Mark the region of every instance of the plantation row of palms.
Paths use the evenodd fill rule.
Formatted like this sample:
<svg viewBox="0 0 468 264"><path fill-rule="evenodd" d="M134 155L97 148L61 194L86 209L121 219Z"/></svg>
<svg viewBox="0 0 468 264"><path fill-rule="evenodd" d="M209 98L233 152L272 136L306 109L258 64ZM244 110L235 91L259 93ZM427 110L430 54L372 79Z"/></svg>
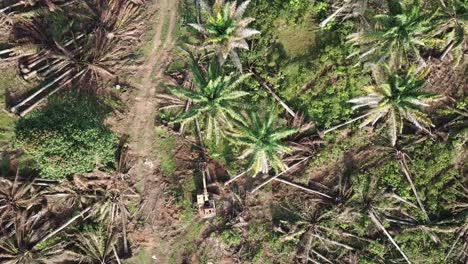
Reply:
<svg viewBox="0 0 468 264"><path fill-rule="evenodd" d="M434 102L442 100L443 96L424 92L425 80L430 72L428 57L438 53L443 60L450 54L454 67L464 67L465 25L464 18L455 14L466 14L466 6L458 6L462 2L450 1L438 12L431 12L433 5L428 2L423 5L418 1L404 4L400 1L390 0L381 5L366 6L355 1L345 1L333 16L322 23L323 27L339 14L343 15L348 8L361 10L361 14L347 13L344 18L360 18L362 30L349 36L349 44L357 47L357 52L349 57L372 69L373 83L363 88L366 95L348 101L353 110L364 109L365 113L336 127L318 132L322 136L352 122L363 120L360 127L379 125L387 130L391 149L417 201L416 205L402 198L392 191L378 189L379 178L340 181L337 193L322 195L312 218L305 216L301 226L287 228L295 231L302 229L298 233L287 235L311 238L304 261L308 264L309 254L327 263L335 263L324 252L339 256L344 263L356 263L357 255L372 256L368 249L379 240L380 234L385 236L400 256L393 256L408 263L412 261L393 237L400 229L407 231L429 225L444 232L464 234L463 213L455 212L456 220L431 220L414 185L406 160L407 154L400 151L399 138L406 126L409 131L418 131L430 136L434 126L426 110ZM221 68L231 49L239 46L241 36L247 38L258 32L252 29L245 29L246 23L235 23L236 19L240 19L235 3L216 0L211 8L202 0L200 6L207 10L205 22L190 25L200 33L201 50L213 55L214 59L207 59L204 53L196 57L190 51L190 68L193 84L190 89L182 87L169 87L172 96L166 95L159 96L165 103L162 109L182 108L182 112L176 113L170 124L201 121L205 139L213 144L227 143L238 152L239 159L251 158L245 170L255 176L260 173L268 174L272 168L277 176L288 171L287 161L293 151L296 129L282 128L277 121L278 112L275 107L251 106L248 98L253 95L241 88L248 83L251 75L243 72L236 55L231 55L232 63L239 71L226 73L228 67ZM363 234L343 230L338 224L351 227L355 221L368 221L373 225ZM422 40L427 41L429 35L433 41L452 43L436 51L433 47L427 49ZM444 13L451 9L454 23L448 26ZM242 4L242 15L250 2L245 0ZM454 258L464 258L462 249ZM454 255L453 249L446 255L446 260ZM366 17L368 13L379 13L371 18ZM352 241L353 246L346 244L347 239ZM252 18L243 18L251 23ZM385 259L374 259L381 262ZM289 137L289 143L284 142Z"/></svg>
<svg viewBox="0 0 468 264"><path fill-rule="evenodd" d="M204 68L204 63L199 61L194 55L190 55L190 70L195 89L191 90L177 87L171 87L170 91L176 98L165 95L159 96L168 104L161 109L168 109L176 107L185 108L184 101L188 101L193 105L188 111L184 112L171 121L171 123L185 123L200 119L202 122L206 139L217 144L223 139L229 138L234 143L245 147L241 160L250 157L247 171L252 171L253 175L260 173L268 173L272 167L276 171L282 171L286 169L286 165L281 160L281 155L290 152L290 148L281 143L281 140L295 133L295 129L281 129L275 124L277 112L272 108L266 117L253 112L253 108L248 110L240 99L249 96L248 92L239 90L239 86L251 75L242 73L242 68L235 48L249 49L246 39L261 32L245 27L254 20L242 17L251 1L246 1L237 7L237 2L224 3L224 1L215 1L211 8L201 0L201 5L207 12L208 17L205 24L189 24L204 36L203 49L209 50L216 57L209 61L207 69ZM226 73L222 67L228 54L234 64L240 72ZM248 119L243 113L238 111L242 109L251 112Z"/></svg>
<svg viewBox="0 0 468 264"><path fill-rule="evenodd" d="M454 209L448 218L431 219L414 185L401 144L400 134L417 131L429 136L434 126L425 109L443 97L423 92L430 64L428 57L438 55L442 59L452 58L454 66L463 67L466 42L466 5L461 1L428 1L403 4L399 1L349 1L337 2L336 12L321 24L326 25L335 18L358 18L362 29L348 37L357 52L348 58L364 64L373 71L373 82L362 89L368 94L349 100L349 106L356 110L365 110L363 114L339 126L323 130L300 124L298 128L287 128L279 117L282 113L268 101L254 106L249 99L257 95L244 89L256 75L244 73L238 49L249 50L248 40L262 33L248 27L255 19L244 16L251 1L231 2L215 0L211 6L200 0L199 4L205 12L197 24L189 24L198 34L202 44L188 53L192 85L189 89L177 86L169 87L170 95L160 94L159 98L166 104L161 108L171 114L170 125L201 122L204 137L214 155L217 147L230 146L241 160L248 159L244 174L267 174L273 170L277 177L310 158L316 151L307 143L318 133L321 137L349 123L362 120L361 126L379 126L386 129L390 144L403 174L411 186L417 205L397 195L394 190L376 188L377 177L341 179L336 188L326 191L310 214L301 215L304 222L293 230L301 229L302 238L311 238L305 259L307 263L310 254L327 263L334 263L330 256L350 263L360 254L374 257L370 249L382 235L394 246L387 253L408 263L412 261L393 237L401 231L422 230L434 240L440 239L434 232L460 234L445 258L467 258L464 251L453 252L461 237L466 237L466 204ZM25 115L49 96L67 87L96 90L117 82L119 73L130 58L130 50L141 34L141 2L134 0L110 0L50 1L15 1L1 2L0 22L6 20L8 27L0 29L1 48L0 60L17 62L22 78L40 83L33 95L14 106L11 111ZM115 173L96 172L85 176L74 175L59 183L16 177L0 182L0 262L15 263L29 263L68 258L84 263L114 263L130 253L127 230L137 218L140 199L127 174L118 169ZM347 228L361 222L371 227L364 231ZM355 165L361 169L379 165L375 163ZM374 261L385 262L384 257L378 256ZM435 6L439 6L438 12L431 12ZM173 117L173 108L180 108ZM455 201L466 199L456 196Z"/></svg>
<svg viewBox="0 0 468 264"><path fill-rule="evenodd" d="M68 5L62 8L52 8L53 11L45 12L41 9L35 11L31 18L22 20L23 14L16 12L9 15L11 27L5 44L7 48L0 50L0 57L4 61L17 61L22 77L27 80L37 80L40 84L35 93L13 106L10 110L23 116L32 110L49 96L72 84L80 89L95 90L116 79L126 61L130 59L129 55L133 44L138 42L141 33L141 8L132 1L106 1L90 0ZM51 0L43 2L52 4Z"/></svg>
<svg viewBox="0 0 468 264"><path fill-rule="evenodd" d="M0 224L1 228L0 259L1 263L53 263L62 259L74 260L83 263L111 263L120 257L127 256L130 252L127 236L127 225L135 219L135 215L138 211L131 212L128 207L131 202L138 206L139 197L126 182L126 175L121 173L109 174L97 172L82 176L75 175L71 181L53 182L36 179L31 181L18 175L13 180L3 179L0 183L0 203L1 213Z"/></svg>
<svg viewBox="0 0 468 264"><path fill-rule="evenodd" d="M141 199L134 189L122 159L116 171L107 173L97 171L84 175L72 175L61 181L42 179L19 174L0 179L0 262L15 264L75 262L73 263L121 263L120 258L131 256L128 229L137 219ZM0 58L3 63L17 63L20 77L38 84L33 94L10 109L24 116L51 95L69 87L90 91L99 91L115 81L130 58L132 46L138 42L143 30L141 22L143 2L126 0L47 1L0 1L0 18L2 22L0 39L1 43Z"/></svg>
<svg viewBox="0 0 468 264"><path fill-rule="evenodd" d="M186 123L198 118L202 119L206 138L218 143L220 138L233 137L233 141L246 146L246 151L239 157L244 158L252 156L247 170L253 170L253 174L266 173L271 168L284 170L288 167L279 160L282 154L289 153L290 149L280 144L281 140L291 135L295 131L286 129L278 131L270 121L262 122L260 117L250 118L254 120L250 125L240 113L259 110L246 109L248 93L237 88L250 75L242 73L242 69L234 49L238 47L248 49L246 39L260 32L245 27L254 19L242 17L250 1L245 1L237 8L237 2L215 1L211 8L203 1L199 2L208 15L204 24L189 24L202 34L203 40L202 48L212 52L219 58L218 63L211 61L205 75L204 64L191 56L190 68L195 89L191 91L181 88L172 88L170 92L178 98L166 98L173 103L165 108L184 107L183 100L189 100L192 105L191 109L175 118L171 123ZM402 133L405 121L413 125L415 129L430 134L430 128L434 126L424 109L443 97L421 91L430 68L415 65L425 64L419 47L424 45L420 39L427 35L433 26L426 17L427 10L423 13L418 1L406 6L398 1L388 1L388 11L375 16L374 29L363 29L359 32L349 36L349 42L363 51L359 57L359 61L370 62L375 83L363 88L367 95L350 100L349 104L355 104L354 109L365 108L366 113L352 121L365 118L360 127L385 123L392 146L396 146L398 135ZM235 66L239 69L241 73L223 73L220 69L229 53ZM455 23L462 28L445 28L444 32L449 35L460 29L465 30L462 17ZM457 43L456 47L465 45L465 40L463 36ZM334 131L338 127L321 131L322 135ZM451 54L458 54L453 45ZM271 116L263 119L273 120ZM269 115L276 115L273 110ZM457 56L456 63L460 61Z"/></svg>

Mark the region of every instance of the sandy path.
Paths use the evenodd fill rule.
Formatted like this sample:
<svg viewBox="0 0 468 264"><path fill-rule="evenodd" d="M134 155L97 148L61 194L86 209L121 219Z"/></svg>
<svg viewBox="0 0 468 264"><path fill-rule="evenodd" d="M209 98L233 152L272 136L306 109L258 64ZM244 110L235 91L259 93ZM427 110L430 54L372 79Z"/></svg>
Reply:
<svg viewBox="0 0 468 264"><path fill-rule="evenodd" d="M132 155L136 158L134 172L137 176L139 180L144 180L148 173L152 173L157 163L152 154L152 148L154 137L154 122L157 109L156 94L159 85L161 85L161 77L167 60L174 43L173 36L177 20L177 16L178 0L156 0L158 10L155 23L157 23L155 33L152 42L152 49L143 66L139 75L140 85L130 108L131 113L128 127L130 135L129 146Z"/></svg>
<svg viewBox="0 0 468 264"><path fill-rule="evenodd" d="M154 21L148 21L156 26L152 42L152 48L137 76L137 89L133 95L134 100L130 101L127 127L129 136L129 152L134 161L130 172L137 182L137 186L142 188L145 201L144 213L147 215L143 235L147 242L143 246L149 250L151 262L161 264L168 263L168 255L170 242L163 238L165 234L164 230L165 220L163 214L165 197L162 176L158 171L159 163L153 150L155 136L155 117L157 113L157 102L156 98L157 92L161 90L163 72L169 61L174 44L174 37L178 16L178 6L179 0L156 0L156 12Z"/></svg>

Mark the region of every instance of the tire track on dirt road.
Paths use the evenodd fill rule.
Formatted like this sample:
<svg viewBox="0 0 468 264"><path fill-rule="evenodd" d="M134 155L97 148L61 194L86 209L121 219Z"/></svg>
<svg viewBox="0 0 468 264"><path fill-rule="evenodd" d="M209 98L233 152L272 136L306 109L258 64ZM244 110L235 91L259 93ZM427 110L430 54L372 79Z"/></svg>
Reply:
<svg viewBox="0 0 468 264"><path fill-rule="evenodd" d="M154 171L158 163L152 152L154 140L154 122L157 110L157 104L156 95L158 90L158 86L161 85L161 78L164 71L165 63L168 59L175 40L173 36L175 30L177 19L178 0L157 0L156 4L158 9L157 20L153 23L157 23L156 30L152 42L152 49L145 62L138 77L141 79L135 98L130 107L131 109L130 119L128 125L130 134L129 145L130 152L135 158L135 166L133 169L135 176L138 177L138 181L142 181Z"/></svg>
<svg viewBox="0 0 468 264"><path fill-rule="evenodd" d="M159 162L153 150L155 142L155 119L158 106L156 96L163 83L163 74L171 55L171 51L175 45L174 38L178 16L179 0L155 0L157 11L155 18L147 22L155 24L155 29L151 44L151 50L140 70L136 77L139 84L134 94L134 99L130 101L127 125L129 137L128 145L130 154L134 160L132 169L129 173L135 178L138 187L142 188L145 204L143 211L144 217L152 219L145 222L144 230L140 231L146 241L142 246L148 250L153 260L157 264L169 263L167 254L170 250L170 243L167 238L163 239L165 235L164 227L167 222L163 214L165 207L165 193L162 176L158 171Z"/></svg>

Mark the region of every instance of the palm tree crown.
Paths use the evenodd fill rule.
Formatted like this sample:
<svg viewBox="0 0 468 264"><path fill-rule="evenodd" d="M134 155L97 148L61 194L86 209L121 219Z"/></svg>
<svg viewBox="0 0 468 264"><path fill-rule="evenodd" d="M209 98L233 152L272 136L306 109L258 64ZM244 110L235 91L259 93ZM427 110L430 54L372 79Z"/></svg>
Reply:
<svg viewBox="0 0 468 264"><path fill-rule="evenodd" d="M219 142L224 129L232 127L231 120L236 120L243 123L242 116L235 110L243 107L241 102L238 101L238 98L248 95L248 92L235 90L249 75L245 74L240 75L236 74L222 75L219 63L213 59L206 74L202 70L194 60L190 66L194 82L196 86L196 91L175 87L170 90L175 96L192 101L193 105L190 111L184 113L177 117L172 123L180 122L185 123L200 118L202 119L207 138Z"/></svg>
<svg viewBox="0 0 468 264"><path fill-rule="evenodd" d="M117 238L112 230L108 231L104 228L100 227L98 230L92 231L85 231L77 235L77 243L74 244L75 248L68 253L73 256L79 259L80 263L87 263L91 264L98 263L114 263L116 259L116 253L114 250L117 243Z"/></svg>
<svg viewBox="0 0 468 264"><path fill-rule="evenodd" d="M285 145L281 143L281 140L295 133L297 129L289 129L279 128L275 123L277 115L275 110L269 112L268 116L264 120L256 113L251 113L249 125L239 124L238 128L232 135L230 140L234 143L245 147L243 154L238 158L243 159L250 156L250 162L248 170L253 170L254 174L255 175L261 172L266 174L272 168L276 171L283 171L287 169L287 167L281 159L282 154L291 152L291 149Z"/></svg>
<svg viewBox="0 0 468 264"><path fill-rule="evenodd" d="M247 38L260 33L259 31L246 27L255 20L252 18L242 18L250 1L250 0L244 2L237 8L237 1L233 2L225 3L224 0L216 0L214 4L210 9L202 0L200 0L202 7L208 12L209 16L205 24L204 25L196 24L189 24L195 29L206 36L206 41L207 47L213 48L216 50L221 65L223 65L228 56L230 56L236 66L241 70L242 68L235 48L239 48L248 50L249 47L246 41Z"/></svg>
<svg viewBox="0 0 468 264"><path fill-rule="evenodd" d="M39 215L34 215L29 212L23 211L15 216L13 227L14 229L11 233L6 230L2 230L8 235L0 238L0 263L11 264L56 263L56 257L63 253L66 243L66 242L60 239L53 239L46 241L41 240L51 227L50 222L46 221Z"/></svg>
<svg viewBox="0 0 468 264"><path fill-rule="evenodd" d="M405 7L398 1L389 0L389 10L388 14L379 14L374 17L376 21L373 29L357 32L348 36L349 42L353 44L361 47L360 55L360 59L380 61L389 58L391 67L400 67L403 63L415 60L421 60L419 49L425 45L423 39L431 28L431 18L422 14L418 1L414 1L412 5Z"/></svg>
<svg viewBox="0 0 468 264"><path fill-rule="evenodd" d="M433 34L435 36L442 35L446 41L446 45L440 58L442 59L451 52L455 65L458 65L459 63L466 64L466 60L464 60L465 53L464 51L468 41L467 37L468 35L468 2L460 0L449 0L447 3L441 2L441 11L437 17L436 24Z"/></svg>
<svg viewBox="0 0 468 264"><path fill-rule="evenodd" d="M437 96L419 91L424 83L423 77L428 71L415 75L414 67L407 71L404 76L390 70L389 66L378 67L373 64L373 70L374 78L377 84L366 87L367 95L347 101L356 105L352 108L354 109L365 107L369 108L367 117L360 126L363 127L369 124L373 125L377 123L380 119L384 119L388 126L389 135L393 146L396 144L397 134L402 132L403 126L403 120L405 119L413 124L419 129L427 131L427 127L433 126L431 121L427 114L423 112L422 107L428 107L429 103L436 100Z"/></svg>

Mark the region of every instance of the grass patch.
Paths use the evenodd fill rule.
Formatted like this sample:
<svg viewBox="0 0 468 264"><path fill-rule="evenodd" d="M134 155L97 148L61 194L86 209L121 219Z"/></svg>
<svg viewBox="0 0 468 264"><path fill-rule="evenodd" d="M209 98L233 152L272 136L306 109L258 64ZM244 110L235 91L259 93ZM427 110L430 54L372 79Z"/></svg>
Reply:
<svg viewBox="0 0 468 264"><path fill-rule="evenodd" d="M118 139L103 122L110 110L102 101L91 96L78 96L72 92L61 97L50 97L48 107L33 112L24 118L20 119L16 127L17 145L22 148L37 161L43 177L54 179L60 179L75 173L84 173L92 171L97 167L107 169L115 168L115 163Z"/></svg>
<svg viewBox="0 0 468 264"><path fill-rule="evenodd" d="M155 127L155 138L156 142L155 147L156 154L161 162L161 168L165 176L169 176L169 177L173 176L176 170L176 165L175 158L173 152L176 147L176 141L175 137L167 132L167 131L160 127Z"/></svg>
<svg viewBox="0 0 468 264"><path fill-rule="evenodd" d="M278 40L282 45L288 56L294 57L300 55L305 55L310 48L315 45L315 35L314 31L313 22L309 19L305 19L299 24L288 22L285 18L281 18L276 21L277 30L277 34Z"/></svg>
<svg viewBox="0 0 468 264"><path fill-rule="evenodd" d="M2 69L2 73L0 76L0 107L2 110L0 113L0 149L9 145L14 135L14 127L15 119L10 115L3 111L6 108L6 103L7 99L6 94L8 90L14 88L24 86L24 85L18 77L17 79L16 73L14 69Z"/></svg>

